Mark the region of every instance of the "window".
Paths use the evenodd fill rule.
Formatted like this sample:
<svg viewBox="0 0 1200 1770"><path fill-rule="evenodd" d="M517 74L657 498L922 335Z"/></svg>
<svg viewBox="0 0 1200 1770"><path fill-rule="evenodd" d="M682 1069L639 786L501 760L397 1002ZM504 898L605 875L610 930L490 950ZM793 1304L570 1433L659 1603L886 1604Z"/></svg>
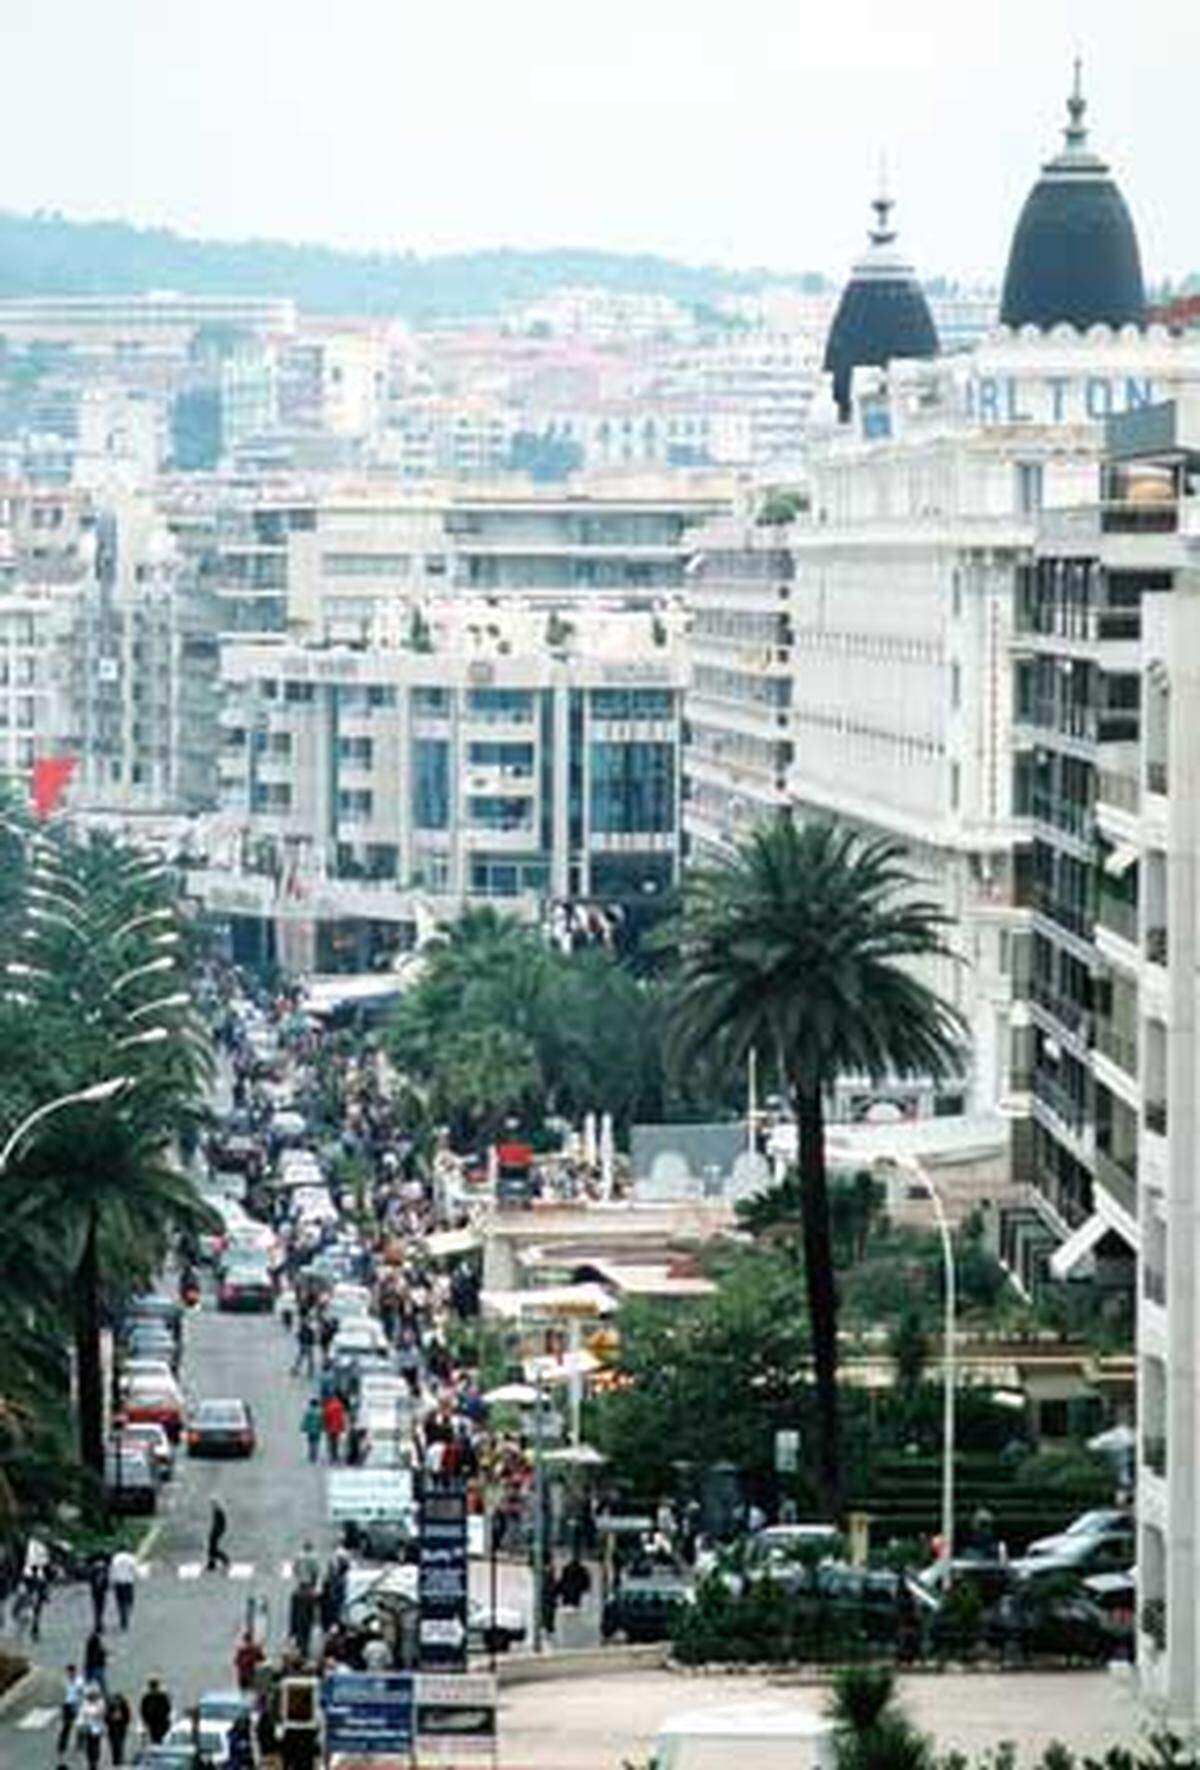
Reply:
<svg viewBox="0 0 1200 1770"><path fill-rule="evenodd" d="M311 682L290 680L285 683L285 691L284 698L287 703L311 704L314 699L314 686Z"/></svg>
<svg viewBox="0 0 1200 1770"><path fill-rule="evenodd" d="M394 708L396 704L396 692L394 687L390 685L371 684L366 687L366 704L369 709L375 709Z"/></svg>
<svg viewBox="0 0 1200 1770"><path fill-rule="evenodd" d="M322 555L322 570L326 575L345 577L390 577L407 576L410 565L410 555L397 553L371 553L329 552Z"/></svg>
<svg viewBox="0 0 1200 1770"><path fill-rule="evenodd" d="M468 767L473 768L495 768L507 777L524 779L532 777L534 764L534 749L532 744L523 742L482 741L471 743L468 747Z"/></svg>
<svg viewBox="0 0 1200 1770"><path fill-rule="evenodd" d="M950 805L952 810L958 811L960 803L960 765L956 762L952 762L950 768Z"/></svg>
<svg viewBox="0 0 1200 1770"><path fill-rule="evenodd" d="M593 831L601 834L640 833L670 833L675 826L675 750L672 744L634 742L627 744L593 742L590 754L591 780L590 824Z"/></svg>
<svg viewBox="0 0 1200 1770"><path fill-rule="evenodd" d="M467 710L470 718L487 722L497 722L505 720L524 723L533 719L533 695L531 691L504 688L470 689L467 698Z"/></svg>
<svg viewBox="0 0 1200 1770"><path fill-rule="evenodd" d="M497 795L472 795L467 800L468 820L473 827L492 830L513 831L531 827L532 815L532 803L528 798Z"/></svg>
<svg viewBox="0 0 1200 1770"><path fill-rule="evenodd" d="M600 689L591 691L590 709L593 720L665 720L673 717L674 695L669 689Z"/></svg>
<svg viewBox="0 0 1200 1770"><path fill-rule="evenodd" d="M450 759L448 742L441 739L417 739L412 746L411 787L414 826L420 829L443 830L449 828L450 806Z"/></svg>
<svg viewBox="0 0 1200 1770"><path fill-rule="evenodd" d="M253 785L252 800L252 809L256 811L275 812L288 812L291 808L291 788L289 784L257 781Z"/></svg>
<svg viewBox="0 0 1200 1770"><path fill-rule="evenodd" d="M343 790L338 791L337 802L337 813L340 821L349 822L361 821L371 818L373 811L373 793L366 789Z"/></svg>
<svg viewBox="0 0 1200 1770"><path fill-rule="evenodd" d="M338 760L344 763L369 769L373 766L373 740L369 737L349 737L343 736L338 738Z"/></svg>
<svg viewBox="0 0 1200 1770"><path fill-rule="evenodd" d="M956 661L951 663L950 686L950 700L951 708L957 710L961 704L961 665Z"/></svg>
<svg viewBox="0 0 1200 1770"><path fill-rule="evenodd" d="M1015 467L1015 497L1017 513L1026 515L1038 513L1043 508L1043 464L1038 463L1017 463Z"/></svg>
<svg viewBox="0 0 1200 1770"><path fill-rule="evenodd" d="M448 717L450 710L450 691L444 687L418 686L411 690L411 702L414 715L424 717Z"/></svg>

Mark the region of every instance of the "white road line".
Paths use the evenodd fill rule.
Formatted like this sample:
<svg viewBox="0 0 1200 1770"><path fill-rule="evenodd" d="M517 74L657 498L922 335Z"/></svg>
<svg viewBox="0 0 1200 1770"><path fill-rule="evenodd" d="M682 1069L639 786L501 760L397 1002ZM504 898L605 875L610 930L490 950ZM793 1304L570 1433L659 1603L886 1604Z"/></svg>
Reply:
<svg viewBox="0 0 1200 1770"><path fill-rule="evenodd" d="M279 1565L279 1578L284 1581L291 1581L294 1570L294 1563L288 1559L283 1559Z"/></svg>
<svg viewBox="0 0 1200 1770"><path fill-rule="evenodd" d="M31 1709L16 1722L17 1729L30 1731L43 1729L49 1726L58 1716L59 1712L57 1708L36 1707Z"/></svg>
<svg viewBox="0 0 1200 1770"><path fill-rule="evenodd" d="M200 1561L179 1564L177 1571L178 1577L182 1580L194 1580L199 1578L204 1566Z"/></svg>
<svg viewBox="0 0 1200 1770"><path fill-rule="evenodd" d="M248 1580L254 1575L254 1563L232 1562L227 1570L229 1579Z"/></svg>

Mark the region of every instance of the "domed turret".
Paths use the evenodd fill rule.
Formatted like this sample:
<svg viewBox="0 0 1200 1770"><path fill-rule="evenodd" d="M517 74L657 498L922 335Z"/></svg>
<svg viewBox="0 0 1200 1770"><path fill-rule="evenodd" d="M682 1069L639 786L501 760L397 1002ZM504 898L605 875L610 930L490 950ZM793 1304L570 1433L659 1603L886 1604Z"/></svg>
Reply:
<svg viewBox="0 0 1200 1770"><path fill-rule="evenodd" d="M852 372L858 366L882 366L897 358L930 358L938 353L938 339L926 299L912 268L895 248L896 233L890 224L891 198L882 193L873 202L877 224L870 230L868 251L853 267L851 278L844 289L827 340L824 369L832 374L834 399L842 422L850 418Z"/></svg>
<svg viewBox="0 0 1200 1770"><path fill-rule="evenodd" d="M1064 323L1083 331L1096 324L1114 327L1145 322L1145 299L1138 240L1128 208L1106 165L1088 146L1080 66L1077 60L1063 150L1044 167L1023 208L1012 241L1001 302L1001 323L1014 328L1030 325L1045 329Z"/></svg>

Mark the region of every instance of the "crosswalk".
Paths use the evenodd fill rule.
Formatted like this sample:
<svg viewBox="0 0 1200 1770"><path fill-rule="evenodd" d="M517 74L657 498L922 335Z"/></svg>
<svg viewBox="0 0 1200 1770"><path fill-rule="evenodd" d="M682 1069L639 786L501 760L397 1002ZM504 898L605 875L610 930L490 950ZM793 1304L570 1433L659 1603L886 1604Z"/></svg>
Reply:
<svg viewBox="0 0 1200 1770"><path fill-rule="evenodd" d="M206 1562L198 1559L170 1563L152 1558L138 1563L138 1580L147 1581L161 1576L174 1577L183 1582L197 1581L206 1575ZM223 1575L229 1580L247 1582L257 1577L276 1578L288 1584L293 1576L294 1562L286 1558L276 1563L269 1563L261 1567L253 1561L232 1561Z"/></svg>
<svg viewBox="0 0 1200 1770"><path fill-rule="evenodd" d="M43 1730L59 1718L59 1709L52 1707L32 1707L16 1721L16 1726L19 1730L30 1731Z"/></svg>

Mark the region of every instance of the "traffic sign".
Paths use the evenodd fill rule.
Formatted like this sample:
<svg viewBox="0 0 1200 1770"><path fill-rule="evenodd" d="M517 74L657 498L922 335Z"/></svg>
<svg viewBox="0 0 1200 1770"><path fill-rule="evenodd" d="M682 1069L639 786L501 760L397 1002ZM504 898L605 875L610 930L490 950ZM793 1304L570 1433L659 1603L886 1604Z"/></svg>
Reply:
<svg viewBox="0 0 1200 1770"><path fill-rule="evenodd" d="M412 1673L381 1672L377 1673L338 1673L327 1676L322 1685L322 1702L325 1718L327 1752L331 1754L384 1755L411 1751L414 1731L414 1693Z"/></svg>

